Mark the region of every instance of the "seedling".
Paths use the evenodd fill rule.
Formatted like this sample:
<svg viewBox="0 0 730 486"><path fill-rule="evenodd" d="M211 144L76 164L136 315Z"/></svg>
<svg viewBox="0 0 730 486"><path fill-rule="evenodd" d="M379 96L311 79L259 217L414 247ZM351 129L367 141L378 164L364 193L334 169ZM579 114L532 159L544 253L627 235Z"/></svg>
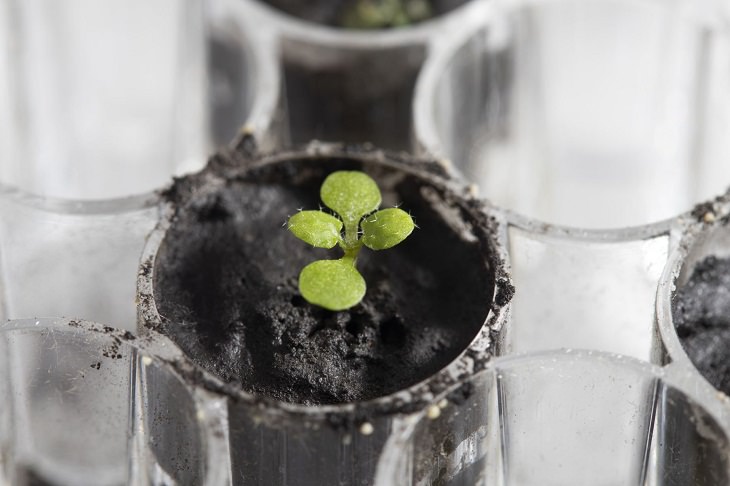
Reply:
<svg viewBox="0 0 730 486"><path fill-rule="evenodd" d="M341 23L343 27L353 29L377 29L406 26L426 20L432 16L432 9L428 0L357 0L344 12Z"/></svg>
<svg viewBox="0 0 730 486"><path fill-rule="evenodd" d="M366 293L366 282L356 267L358 255L363 245L373 250L385 250L398 244L410 235L416 225L410 215L399 208L378 209L381 203L381 194L374 180L364 173L356 171L338 171L329 175L322 184L320 191L321 200L335 215L322 211L311 210L301 211L289 218L287 227L297 237L315 247L330 249L338 245L345 253L340 259L316 261L304 267L299 276L299 289L303 297L309 302L333 311L345 310L359 303Z"/></svg>

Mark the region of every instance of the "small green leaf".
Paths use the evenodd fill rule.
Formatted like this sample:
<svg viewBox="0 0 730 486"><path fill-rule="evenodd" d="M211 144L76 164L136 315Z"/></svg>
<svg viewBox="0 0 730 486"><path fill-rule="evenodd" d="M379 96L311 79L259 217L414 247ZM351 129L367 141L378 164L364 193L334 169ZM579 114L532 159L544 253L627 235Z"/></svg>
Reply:
<svg viewBox="0 0 730 486"><path fill-rule="evenodd" d="M340 220L329 214L319 211L301 211L289 218L287 228L296 236L307 243L320 248L332 248L337 244L340 239L340 234L343 224Z"/></svg>
<svg viewBox="0 0 730 486"><path fill-rule="evenodd" d="M376 250L381 250L390 248L398 244L410 235L415 226L413 220L409 214L398 208L389 208L377 212L367 217L361 224L363 232L362 242L369 248Z"/></svg>
<svg viewBox="0 0 730 486"><path fill-rule="evenodd" d="M366 291L366 284L363 278L354 266L350 262L343 260L320 260L307 265L301 272L299 278L299 288L303 297L311 303L333 311L345 310L355 305L361 301Z"/></svg>
<svg viewBox="0 0 730 486"><path fill-rule="evenodd" d="M322 184L320 194L322 200L326 206L338 213L345 223L355 223L363 216L377 209L381 201L381 194L374 180L364 173L357 171L338 171L329 175Z"/></svg>

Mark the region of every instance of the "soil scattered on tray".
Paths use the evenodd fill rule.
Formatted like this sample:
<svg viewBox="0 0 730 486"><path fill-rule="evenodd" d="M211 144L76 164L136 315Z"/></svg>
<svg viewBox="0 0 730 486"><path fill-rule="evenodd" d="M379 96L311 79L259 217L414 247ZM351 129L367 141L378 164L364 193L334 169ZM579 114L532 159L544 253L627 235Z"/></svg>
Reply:
<svg viewBox="0 0 730 486"><path fill-rule="evenodd" d="M701 261L694 269L687 283L677 291L672 304L673 310L673 318L678 335L686 352L699 371L714 387L730 396L730 258L721 258L710 256Z"/></svg>
<svg viewBox="0 0 730 486"><path fill-rule="evenodd" d="M321 160L280 163L276 166L250 171L235 180L228 180L214 188L188 188L184 183L170 193L182 202L160 248L154 270L155 301L163 320L162 329L198 364L229 383L239 384L244 390L284 401L311 404L333 404L372 399L412 386L444 368L464 351L483 327L491 305L494 277L485 240L474 236L474 221L467 221L430 185L419 177L398 175L393 169L364 168L382 187L385 208L399 203L412 214L419 227L403 244L383 252L362 251L358 266L369 287L362 303L345 312L332 312L307 304L296 289L299 271L312 260L340 257L340 250L313 249L290 234L281 224L299 208L317 209L319 188L326 175L337 169L361 169L361 162L326 163Z"/></svg>

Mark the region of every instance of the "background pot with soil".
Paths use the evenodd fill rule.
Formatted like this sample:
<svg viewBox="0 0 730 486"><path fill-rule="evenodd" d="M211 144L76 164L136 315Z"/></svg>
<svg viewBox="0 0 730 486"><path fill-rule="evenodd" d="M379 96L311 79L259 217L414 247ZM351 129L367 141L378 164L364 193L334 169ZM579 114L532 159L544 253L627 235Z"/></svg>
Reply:
<svg viewBox="0 0 730 486"><path fill-rule="evenodd" d="M497 337L513 290L504 268L504 252L497 242L499 225L482 203L474 200L437 165L373 151L335 145L310 145L307 149L257 157L246 156L252 140L244 137L235 151L215 155L203 172L177 181L163 196L163 218L157 230L150 236L139 277L140 330L156 329L174 340L197 366L196 374L200 384L228 394L232 475L241 482L268 484L371 484L380 448L398 422L424 407L434 396L483 368L493 354ZM280 225L299 208L317 208L320 185L326 176L337 170L362 170L375 179L383 193L383 207L402 204L413 216L420 228L403 243L385 252L363 252L358 265L369 287L362 302L348 311L332 312L309 305L299 294L296 283L299 270L308 263L328 256L327 252L302 245ZM480 403L477 390L465 390L442 405L447 415L450 409L469 408L476 417L486 416L473 403ZM442 439L458 444L474 431L438 431ZM425 445L435 459L437 438Z"/></svg>
<svg viewBox="0 0 730 486"><path fill-rule="evenodd" d="M412 119L414 90L421 68L431 51L439 48L445 40L468 26L481 25L488 16L488 6L483 2L459 0L379 0L309 1L267 0L250 3L249 16L260 19L256 25L266 23L272 27L273 70L277 72L274 89L278 98L276 106L265 115L255 120L260 140L269 147L281 147L304 144L313 139L354 143L370 142L388 150L412 150ZM426 9L428 21L412 21L405 27L361 29L332 27L342 25L343 17L364 7L378 17L385 11L396 12L413 9L406 6L411 3L420 4L414 10ZM386 14L379 22L385 27L391 22ZM231 8L233 15L244 15Z"/></svg>
<svg viewBox="0 0 730 486"><path fill-rule="evenodd" d="M691 368L694 375L698 371L713 387L726 395L726 399L730 401L730 228L730 198L727 194L712 201L698 205L686 219L687 224L682 229L682 236L668 263L659 292L657 309L659 328L662 338L664 361Z"/></svg>
<svg viewBox="0 0 730 486"><path fill-rule="evenodd" d="M454 10L468 0L320 0L311 1L291 0L264 0L265 3L288 14L306 21L338 28L353 29L383 29L403 27L426 21Z"/></svg>

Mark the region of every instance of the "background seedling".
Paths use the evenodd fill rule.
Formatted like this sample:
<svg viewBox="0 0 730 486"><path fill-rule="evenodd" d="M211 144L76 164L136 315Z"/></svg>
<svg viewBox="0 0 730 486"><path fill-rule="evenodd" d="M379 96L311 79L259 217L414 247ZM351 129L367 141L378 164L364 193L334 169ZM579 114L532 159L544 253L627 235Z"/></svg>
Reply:
<svg viewBox="0 0 730 486"><path fill-rule="evenodd" d="M321 186L320 197L324 204L337 214L332 215L320 210L301 211L290 218L286 227L297 237L315 247L331 249L338 244L345 253L339 260L318 260L304 267L299 276L299 289L303 297L311 303L335 311L348 309L361 301L366 291L366 283L356 267L358 255L363 245L373 250L384 250L397 245L410 235L416 225L410 215L399 208L377 210L381 202L381 194L374 180L364 173L356 171L338 171L329 175Z"/></svg>
<svg viewBox="0 0 730 486"><path fill-rule="evenodd" d="M357 0L344 13L342 19L342 26L351 29L378 29L405 26L426 20L433 15L431 6L428 0Z"/></svg>

